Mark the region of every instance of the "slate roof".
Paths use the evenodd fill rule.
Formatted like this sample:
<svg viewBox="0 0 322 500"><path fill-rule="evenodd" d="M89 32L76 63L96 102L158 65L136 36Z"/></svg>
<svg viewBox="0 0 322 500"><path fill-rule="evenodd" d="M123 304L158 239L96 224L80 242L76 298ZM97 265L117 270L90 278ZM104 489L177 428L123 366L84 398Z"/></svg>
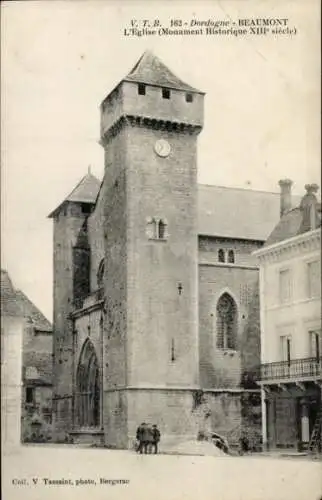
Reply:
<svg viewBox="0 0 322 500"><path fill-rule="evenodd" d="M238 188L198 184L198 234L201 235L260 241L265 242L280 219L280 193L269 192ZM80 182L65 201L89 201L95 204L102 183L91 174L87 174ZM294 208L299 204L301 197L294 195L292 199ZM85 192L87 197L78 195ZM62 204L50 215L58 211ZM86 185L91 189L86 192Z"/></svg>
<svg viewBox="0 0 322 500"><path fill-rule="evenodd" d="M52 332L52 325L41 312L22 291L15 289L7 271L5 270L1 270L1 313L4 317L5 315L31 319L35 329L41 331L48 332Z"/></svg>
<svg viewBox="0 0 322 500"><path fill-rule="evenodd" d="M276 225L265 243L265 247L293 237L303 232L302 224L303 220L303 215L299 207L297 207L284 214ZM317 227L321 227L321 216L317 226ZM321 206L319 206L319 212L321 212Z"/></svg>
<svg viewBox="0 0 322 500"><path fill-rule="evenodd" d="M269 236L265 243L265 247L286 239L293 237L299 233L302 220L302 215L299 206L283 215Z"/></svg>
<svg viewBox="0 0 322 500"><path fill-rule="evenodd" d="M171 71L165 65L161 60L150 51L143 52L143 54L127 76L124 79L124 81L131 81L153 85L166 87L174 89L202 93L204 93L187 84L180 79Z"/></svg>
<svg viewBox="0 0 322 500"><path fill-rule="evenodd" d="M12 316L31 319L31 323L36 333L23 348L22 360L23 366L23 374L25 377L26 369L33 367L37 370L37 378L33 381L28 381L40 385L38 384L51 385L52 381L52 325L40 311L22 291L15 289L7 271L1 269L1 315L6 316ZM37 331L49 334L38 336Z"/></svg>
<svg viewBox="0 0 322 500"><path fill-rule="evenodd" d="M93 203L93 205L96 201L97 196L101 183L95 176L88 172L86 176L84 176L72 191L63 201L57 208L50 213L48 217L54 217L60 210L65 203L68 202Z"/></svg>
<svg viewBox="0 0 322 500"><path fill-rule="evenodd" d="M204 185L200 184L198 187L198 231L199 235L215 236L225 238L231 238L262 241L266 240L274 228L280 217L280 194L276 193L246 189L217 186ZM298 205L299 197L293 195L293 202L295 206Z"/></svg>
<svg viewBox="0 0 322 500"><path fill-rule="evenodd" d="M17 298L16 293L11 280L7 271L1 269L1 315L8 316L23 317L23 313L20 302Z"/></svg>
<svg viewBox="0 0 322 500"><path fill-rule="evenodd" d="M31 319L34 328L39 331L48 332L52 332L52 325L48 320L41 312L25 294L22 291L18 290L16 292L16 296L24 317Z"/></svg>

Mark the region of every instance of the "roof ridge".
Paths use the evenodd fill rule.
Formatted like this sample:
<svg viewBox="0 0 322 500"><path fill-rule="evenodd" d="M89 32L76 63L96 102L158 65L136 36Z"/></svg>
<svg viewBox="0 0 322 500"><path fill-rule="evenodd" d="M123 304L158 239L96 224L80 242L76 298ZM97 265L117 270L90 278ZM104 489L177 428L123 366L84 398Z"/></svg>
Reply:
<svg viewBox="0 0 322 500"><path fill-rule="evenodd" d="M79 180L79 181L74 188L70 191L68 195L64 197L62 202L53 210L51 212L48 216L50 218L54 217L59 211L63 204L69 201L73 202L86 203L95 203L100 186L101 182L98 178L89 171ZM81 196L78 200L76 194L80 194L81 192ZM77 192L80 191L80 193Z"/></svg>
<svg viewBox="0 0 322 500"><path fill-rule="evenodd" d="M278 195L279 197L280 193L278 192L271 191L267 191L260 189L256 189L239 187L231 186L227 186L215 184L202 183L198 183L198 186L205 187L210 187L210 188L214 187L224 189L232 190L249 191L259 193L264 193ZM297 196L302 196L300 195L299 195Z"/></svg>
<svg viewBox="0 0 322 500"><path fill-rule="evenodd" d="M131 81L153 85L167 87L179 90L192 91L190 92L204 93L199 90L186 83L180 78L157 56L151 50L146 50L139 59L128 74L124 77L122 81Z"/></svg>
<svg viewBox="0 0 322 500"><path fill-rule="evenodd" d="M64 198L64 201L68 201L68 198L72 196L72 195L79 187L86 178L92 177L96 180L100 182L98 178L90 172L87 172L81 179L68 195Z"/></svg>
<svg viewBox="0 0 322 500"><path fill-rule="evenodd" d="M26 294L26 293L19 289L15 289L15 294L18 299L26 301L30 306L31 307L30 316L34 314L39 316L39 320L35 319L35 323L39 322L39 321L47 323L47 326L52 329L52 325L48 318L45 315ZM22 306L23 308L23 304L21 304Z"/></svg>

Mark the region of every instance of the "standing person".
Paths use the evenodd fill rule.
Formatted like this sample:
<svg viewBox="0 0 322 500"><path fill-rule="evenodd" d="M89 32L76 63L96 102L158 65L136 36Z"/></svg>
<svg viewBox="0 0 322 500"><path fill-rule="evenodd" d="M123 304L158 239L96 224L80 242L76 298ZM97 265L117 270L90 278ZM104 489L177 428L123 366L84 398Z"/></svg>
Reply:
<svg viewBox="0 0 322 500"><path fill-rule="evenodd" d="M152 430L150 426L148 424L144 423L142 426L142 449L145 455L146 454L150 451L150 446L152 439Z"/></svg>
<svg viewBox="0 0 322 500"><path fill-rule="evenodd" d="M138 442L137 452L141 454L143 453L143 436L144 428L146 424L144 423L145 422L141 423L137 429L136 436L136 438Z"/></svg>
<svg viewBox="0 0 322 500"><path fill-rule="evenodd" d="M152 428L152 445L154 449L154 454L157 454L158 452L158 444L160 440L161 436L161 434L155 423Z"/></svg>

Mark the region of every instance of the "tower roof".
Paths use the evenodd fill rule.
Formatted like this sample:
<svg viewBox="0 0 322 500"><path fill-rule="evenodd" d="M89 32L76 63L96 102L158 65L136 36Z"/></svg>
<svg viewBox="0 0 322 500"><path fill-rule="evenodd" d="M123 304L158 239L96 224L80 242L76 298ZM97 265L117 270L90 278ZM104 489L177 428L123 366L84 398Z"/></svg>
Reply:
<svg viewBox="0 0 322 500"><path fill-rule="evenodd" d="M84 176L72 191L55 210L50 213L48 217L52 218L58 213L64 203L69 202L91 203L94 204L96 200L100 187L101 183L95 176L91 174L90 169L85 177Z"/></svg>
<svg viewBox="0 0 322 500"><path fill-rule="evenodd" d="M150 51L145 51L128 75L124 79L124 81L130 81L140 83L144 83L152 85L168 87L173 89L189 91L200 93L202 92L189 85L184 82L171 72L163 62Z"/></svg>

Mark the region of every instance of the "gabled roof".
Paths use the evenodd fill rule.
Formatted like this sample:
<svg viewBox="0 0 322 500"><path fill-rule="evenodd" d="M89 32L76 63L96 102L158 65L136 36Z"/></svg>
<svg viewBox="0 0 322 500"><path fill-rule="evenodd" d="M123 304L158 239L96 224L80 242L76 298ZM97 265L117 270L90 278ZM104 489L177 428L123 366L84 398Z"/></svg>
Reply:
<svg viewBox="0 0 322 500"><path fill-rule="evenodd" d="M1 269L1 315L6 316L23 317L23 313L20 302L16 296L16 292L14 288L11 280L7 271Z"/></svg>
<svg viewBox="0 0 322 500"><path fill-rule="evenodd" d="M46 332L52 332L52 325L42 313L28 297L21 291L17 289L16 293L16 297L21 309L23 316L30 319L32 323L34 328L39 331Z"/></svg>
<svg viewBox="0 0 322 500"><path fill-rule="evenodd" d="M145 51L128 75L124 79L124 81L131 81L140 83L144 83L152 85L167 87L174 89L203 93L187 84L180 79L166 67L164 63L150 51Z"/></svg>
<svg viewBox="0 0 322 500"><path fill-rule="evenodd" d="M41 312L22 291L15 289L7 271L1 269L1 315L6 316L14 316L24 318L28 318L32 321L34 328L40 331L48 332L52 332L52 325Z"/></svg>
<svg viewBox="0 0 322 500"><path fill-rule="evenodd" d="M204 185L200 184L198 187L198 234L226 238L243 239L261 241L265 241L275 226L280 217L280 194L276 193L246 189L217 186ZM298 205L299 197L293 196L293 202L295 206Z"/></svg>
<svg viewBox="0 0 322 500"><path fill-rule="evenodd" d="M71 202L90 203L95 204L97 196L100 186L101 182L93 175L89 171L86 176L84 176L72 191L56 209L50 213L48 217L53 217L59 212L63 205L67 202Z"/></svg>
<svg viewBox="0 0 322 500"><path fill-rule="evenodd" d="M307 231L314 230L314 228L307 228L303 227L303 214L301 210L300 206L299 206L285 213L280 219L272 231L264 245L266 247L285 240L291 238ZM317 217L317 228L321 226L321 206L319 202L317 205L318 210Z"/></svg>
<svg viewBox="0 0 322 500"><path fill-rule="evenodd" d="M289 211L283 215L277 224L274 228L266 241L264 246L266 247L292 237L299 233L302 220L302 215L299 206Z"/></svg>

